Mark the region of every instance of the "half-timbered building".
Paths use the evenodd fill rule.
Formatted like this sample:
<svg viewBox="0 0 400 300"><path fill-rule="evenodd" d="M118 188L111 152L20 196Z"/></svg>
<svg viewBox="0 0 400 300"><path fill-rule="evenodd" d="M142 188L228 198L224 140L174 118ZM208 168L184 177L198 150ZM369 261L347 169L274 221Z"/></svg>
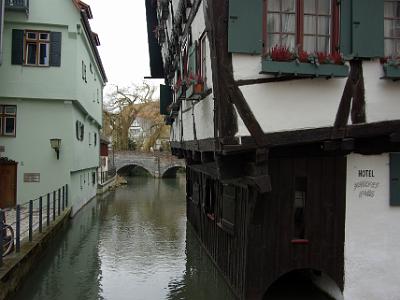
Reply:
<svg viewBox="0 0 400 300"><path fill-rule="evenodd" d="M161 113L166 114L166 122L172 125L171 140L173 154L187 159L187 207L188 219L208 253L240 299L262 299L279 280L293 274L302 274L336 299L396 299L400 293L400 261L397 256L400 243L400 82L400 0L146 0L151 77L166 79L161 88Z"/></svg>

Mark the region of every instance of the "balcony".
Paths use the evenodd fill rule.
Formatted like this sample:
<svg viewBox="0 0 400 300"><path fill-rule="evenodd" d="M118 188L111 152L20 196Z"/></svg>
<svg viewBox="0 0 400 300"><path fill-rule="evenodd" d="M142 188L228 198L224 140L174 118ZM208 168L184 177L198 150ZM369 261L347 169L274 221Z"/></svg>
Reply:
<svg viewBox="0 0 400 300"><path fill-rule="evenodd" d="M26 13L27 15L29 12L29 0L5 0L5 9L11 11L21 11Z"/></svg>

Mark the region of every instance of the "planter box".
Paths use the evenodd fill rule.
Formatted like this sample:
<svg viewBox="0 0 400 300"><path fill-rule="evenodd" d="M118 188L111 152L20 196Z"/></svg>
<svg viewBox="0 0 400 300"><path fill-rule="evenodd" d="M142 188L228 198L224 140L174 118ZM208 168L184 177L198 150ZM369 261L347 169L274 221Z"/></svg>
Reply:
<svg viewBox="0 0 400 300"><path fill-rule="evenodd" d="M187 100L198 100L202 98L202 94L204 90L204 85L202 84L193 84L189 86L186 92L186 96Z"/></svg>
<svg viewBox="0 0 400 300"><path fill-rule="evenodd" d="M310 77L308 76L319 77L347 77L349 73L349 68L347 65L325 64L316 65L309 63L298 63L294 61L286 62L282 62L267 60L262 60L262 69L261 73L267 74L282 75L293 75L301 77L301 76Z"/></svg>
<svg viewBox="0 0 400 300"><path fill-rule="evenodd" d="M384 74L385 74L384 78L393 79L400 79L400 67L395 66L386 64L383 65Z"/></svg>

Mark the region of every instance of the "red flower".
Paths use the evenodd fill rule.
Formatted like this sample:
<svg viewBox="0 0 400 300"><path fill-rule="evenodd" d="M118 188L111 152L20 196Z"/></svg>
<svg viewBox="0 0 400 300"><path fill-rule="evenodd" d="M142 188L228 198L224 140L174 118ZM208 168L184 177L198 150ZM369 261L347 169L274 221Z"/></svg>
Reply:
<svg viewBox="0 0 400 300"><path fill-rule="evenodd" d="M293 59L293 56L289 49L289 48L283 46L275 45L271 50L269 54L272 60L277 61L289 61Z"/></svg>
<svg viewBox="0 0 400 300"><path fill-rule="evenodd" d="M302 62L306 63L309 62L309 53L308 55L307 51L305 51L301 50L300 52L299 50L298 57L299 61Z"/></svg>
<svg viewBox="0 0 400 300"><path fill-rule="evenodd" d="M326 53L322 52L317 52L316 55L318 59L318 61L321 65L322 64L329 62L327 61L328 59L328 55Z"/></svg>

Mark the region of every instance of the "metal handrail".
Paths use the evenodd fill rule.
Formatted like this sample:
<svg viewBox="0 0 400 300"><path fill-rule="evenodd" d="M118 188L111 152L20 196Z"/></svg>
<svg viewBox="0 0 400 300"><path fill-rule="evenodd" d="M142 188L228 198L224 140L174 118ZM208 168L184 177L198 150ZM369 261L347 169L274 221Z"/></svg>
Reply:
<svg viewBox="0 0 400 300"><path fill-rule="evenodd" d="M2 264L2 257L6 254L8 254L14 250L19 253L20 250L22 238L28 238L29 243L33 241L33 235L37 230L39 233L43 232L44 225L48 227L55 221L56 217L61 215L61 212L68 208L69 197L68 192L68 184L57 190L23 204L19 204L13 208L4 210L0 209L0 267ZM6 224L5 216L7 212L8 217L12 217L14 212L15 210L15 221L8 224ZM4 249L5 241L7 240L11 242L11 247L9 243L7 249ZM10 235L6 236L8 231Z"/></svg>

